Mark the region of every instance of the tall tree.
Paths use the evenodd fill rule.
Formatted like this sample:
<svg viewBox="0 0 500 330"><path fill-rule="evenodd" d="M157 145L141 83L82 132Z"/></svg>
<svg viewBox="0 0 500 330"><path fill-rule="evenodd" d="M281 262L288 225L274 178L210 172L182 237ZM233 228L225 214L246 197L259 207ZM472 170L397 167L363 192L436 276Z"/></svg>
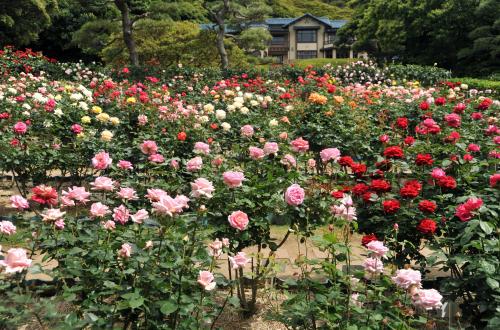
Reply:
<svg viewBox="0 0 500 330"><path fill-rule="evenodd" d="M221 61L221 67L226 70L229 66L229 61L224 40L229 32L239 33L252 27L252 25L261 22L271 13L271 9L264 0L203 0L202 4L207 12L209 19L215 27L216 33L216 45Z"/></svg>

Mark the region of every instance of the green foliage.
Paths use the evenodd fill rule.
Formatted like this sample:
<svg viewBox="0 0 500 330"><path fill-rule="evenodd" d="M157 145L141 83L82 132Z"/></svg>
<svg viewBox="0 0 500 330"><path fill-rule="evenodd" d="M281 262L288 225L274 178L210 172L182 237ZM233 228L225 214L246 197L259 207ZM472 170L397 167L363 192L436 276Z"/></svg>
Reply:
<svg viewBox="0 0 500 330"><path fill-rule="evenodd" d="M253 27L245 30L237 37L237 41L240 47L246 51L265 50L269 42L271 41L272 37L268 30L264 28Z"/></svg>
<svg viewBox="0 0 500 330"><path fill-rule="evenodd" d="M359 61L359 59L339 58L335 59L329 58L316 58L312 59L301 59L295 60L291 63L298 68L304 69L309 66L311 66L315 68L319 68L324 66L329 65L333 67L341 66L349 63Z"/></svg>
<svg viewBox="0 0 500 330"><path fill-rule="evenodd" d="M297 17L307 13L317 16L326 17L333 19L346 19L350 17L352 13L352 9L345 5L345 1L312 0L308 1L294 0L269 0L268 3L271 7L273 11L273 17Z"/></svg>
<svg viewBox="0 0 500 330"><path fill-rule="evenodd" d="M495 94L500 94L500 81L497 80L479 79L467 77L461 77L459 78L453 78L448 80L450 81L460 83L468 85L469 88L481 90L492 90Z"/></svg>
<svg viewBox="0 0 500 330"><path fill-rule="evenodd" d="M388 73L391 78L399 80L416 81L426 86L434 85L442 81L447 80L451 77L451 72L445 69L434 66L406 65L388 65Z"/></svg>

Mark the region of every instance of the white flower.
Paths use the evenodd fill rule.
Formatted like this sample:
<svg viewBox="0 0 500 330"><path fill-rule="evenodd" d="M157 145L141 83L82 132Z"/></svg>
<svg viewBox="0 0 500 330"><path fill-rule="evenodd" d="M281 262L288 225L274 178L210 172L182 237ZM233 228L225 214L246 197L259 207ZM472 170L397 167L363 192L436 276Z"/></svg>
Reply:
<svg viewBox="0 0 500 330"><path fill-rule="evenodd" d="M271 127L275 127L279 125L279 124L278 120L274 119L273 119L269 121L269 126Z"/></svg>
<svg viewBox="0 0 500 330"><path fill-rule="evenodd" d="M243 107L240 109L240 113L243 114L247 114L249 113L249 109L247 107Z"/></svg>
<svg viewBox="0 0 500 330"><path fill-rule="evenodd" d="M199 118L199 122L201 123L205 123L209 121L209 117L207 116L200 116Z"/></svg>
<svg viewBox="0 0 500 330"><path fill-rule="evenodd" d="M216 110L216 118L219 120L224 120L226 117L226 112L223 110Z"/></svg>
<svg viewBox="0 0 500 330"><path fill-rule="evenodd" d="M205 104L203 108L205 112L206 113L212 113L214 110L214 106L211 104L206 104L206 106Z"/></svg>
<svg viewBox="0 0 500 330"><path fill-rule="evenodd" d="M229 123L225 122L224 121L221 125L222 129L225 131L229 131L231 129L231 125Z"/></svg>
<svg viewBox="0 0 500 330"><path fill-rule="evenodd" d="M232 105L235 109L238 108L238 109L242 107L243 107L243 103L238 102L234 102Z"/></svg>
<svg viewBox="0 0 500 330"><path fill-rule="evenodd" d="M251 106L258 106L259 104L259 102L255 100L251 100L250 103Z"/></svg>

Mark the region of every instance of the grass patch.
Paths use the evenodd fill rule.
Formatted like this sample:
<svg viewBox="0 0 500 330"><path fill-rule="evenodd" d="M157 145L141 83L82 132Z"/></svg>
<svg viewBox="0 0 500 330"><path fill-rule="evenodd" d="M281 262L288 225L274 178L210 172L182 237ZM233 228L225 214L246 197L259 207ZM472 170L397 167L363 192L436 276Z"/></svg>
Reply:
<svg viewBox="0 0 500 330"><path fill-rule="evenodd" d="M331 58L314 58L312 59L303 59L295 60L292 62L296 67L301 68L306 68L307 66L320 67L330 64L333 66L340 66L361 60L357 58L339 58L335 59Z"/></svg>

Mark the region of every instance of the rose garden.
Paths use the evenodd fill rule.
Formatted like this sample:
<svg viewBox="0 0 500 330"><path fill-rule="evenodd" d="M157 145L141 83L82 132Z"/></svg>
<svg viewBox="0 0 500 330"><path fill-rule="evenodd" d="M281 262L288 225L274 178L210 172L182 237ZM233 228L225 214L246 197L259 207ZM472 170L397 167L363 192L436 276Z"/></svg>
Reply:
<svg viewBox="0 0 500 330"><path fill-rule="evenodd" d="M370 62L302 69L290 67L276 71L183 69L135 71L125 66L115 69L77 63L58 63L37 53L6 48L0 52L0 163L2 197L0 204L0 329L61 329L236 329L239 323L259 317L276 329L496 329L500 328L499 243L500 136L498 91L487 91L447 80L446 74L427 80L391 72ZM284 253L291 255L286 266L278 256Z"/></svg>

